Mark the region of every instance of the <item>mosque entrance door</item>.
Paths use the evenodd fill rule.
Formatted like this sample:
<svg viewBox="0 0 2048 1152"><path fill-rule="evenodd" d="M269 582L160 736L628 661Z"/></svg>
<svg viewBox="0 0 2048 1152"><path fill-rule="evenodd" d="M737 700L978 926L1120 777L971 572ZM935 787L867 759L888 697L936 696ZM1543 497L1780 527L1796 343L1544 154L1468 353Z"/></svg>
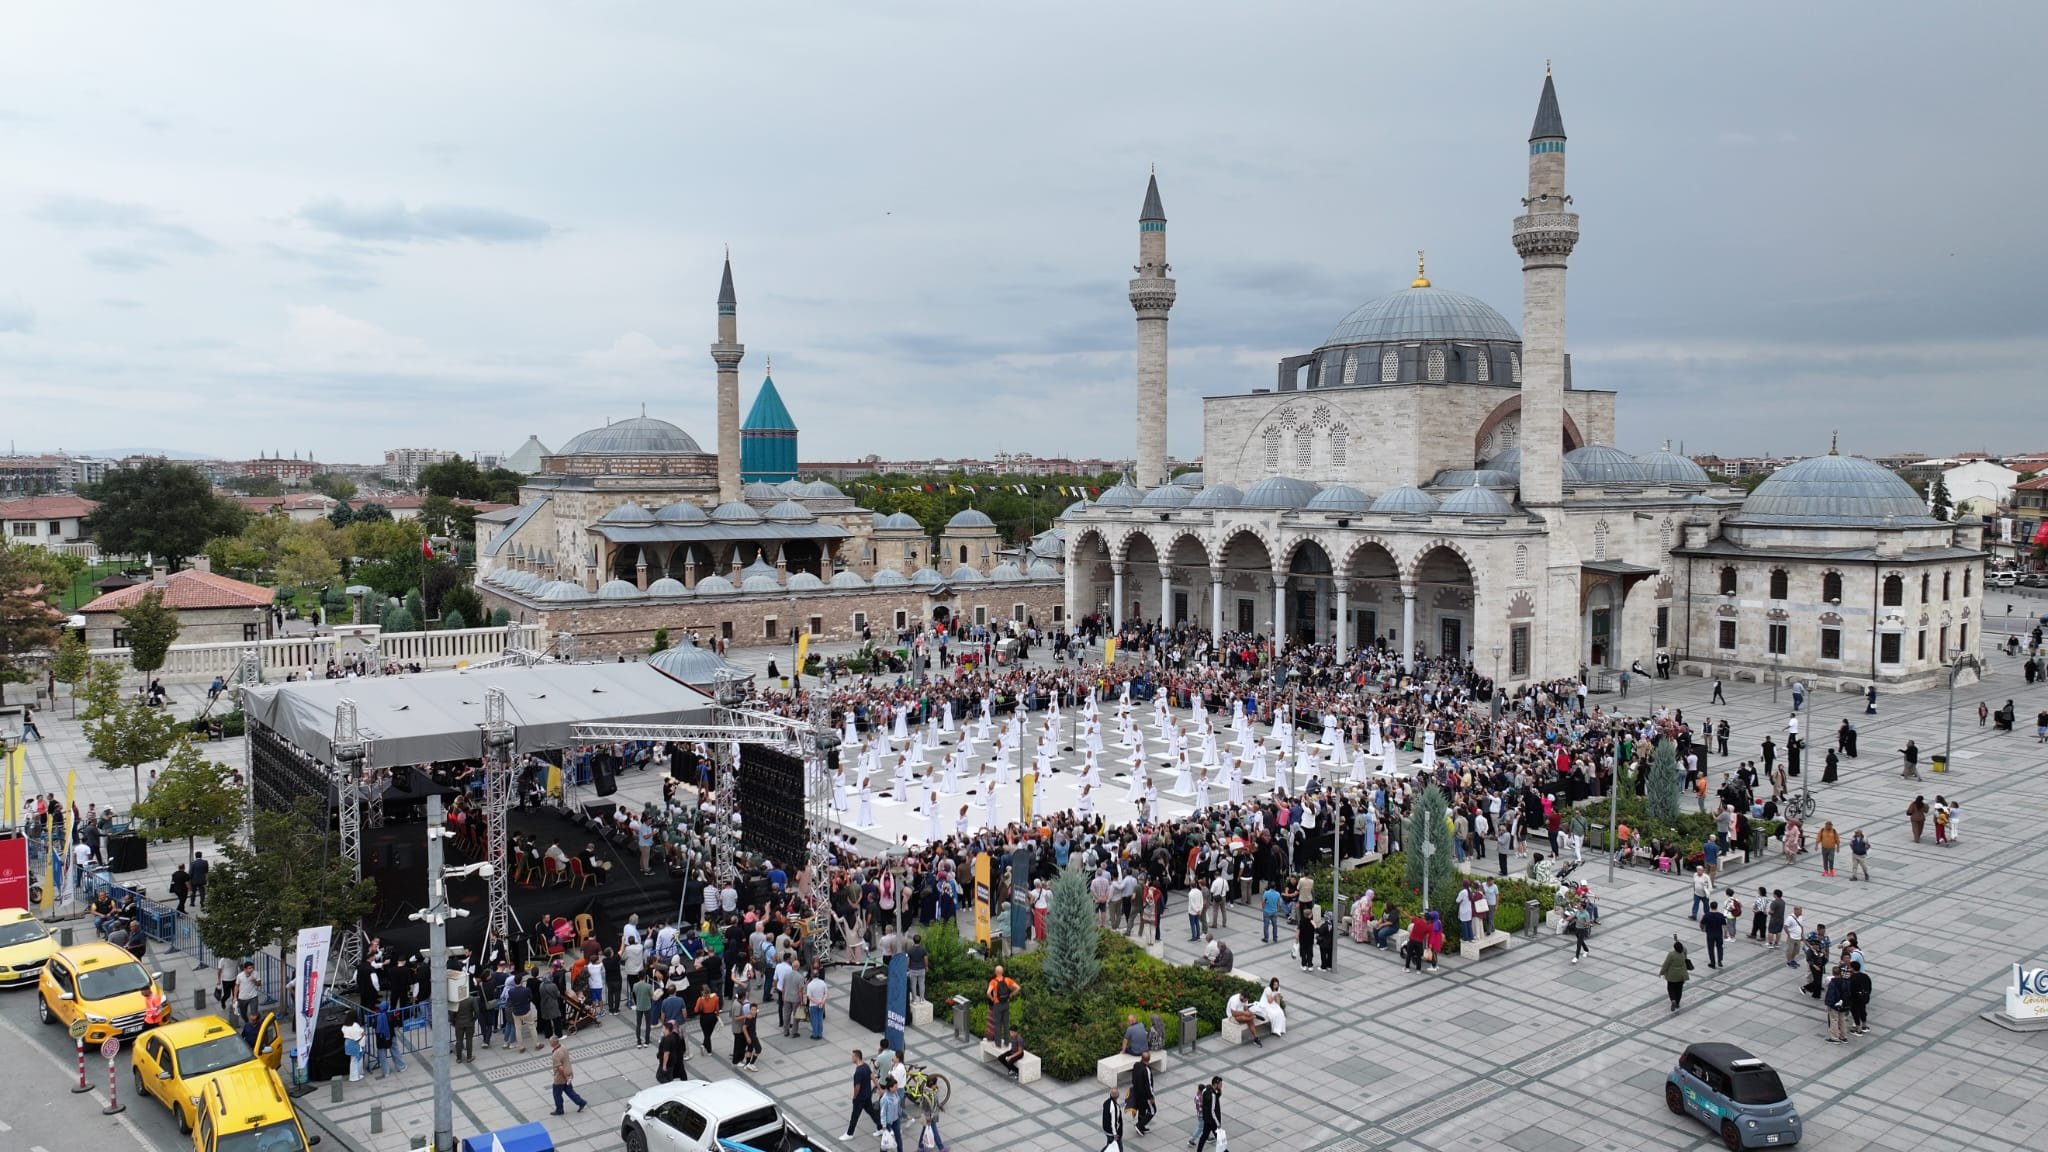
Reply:
<svg viewBox="0 0 2048 1152"><path fill-rule="evenodd" d="M1381 648L1380 638L1377 628L1377 613L1373 610L1354 610L1356 622L1352 635L1361 639L1364 645L1371 648Z"/></svg>
<svg viewBox="0 0 2048 1152"><path fill-rule="evenodd" d="M1462 636L1462 622L1459 618L1447 617L1440 620L1440 639L1441 645L1438 654L1444 656L1461 657L1465 651Z"/></svg>
<svg viewBox="0 0 2048 1152"><path fill-rule="evenodd" d="M1606 607L1594 607L1590 614L1590 666L1597 668L1609 666L1609 652L1611 641L1611 626L1612 610Z"/></svg>
<svg viewBox="0 0 2048 1152"><path fill-rule="evenodd" d="M1250 634L1256 632L1254 600L1240 597L1237 602L1237 630L1242 633Z"/></svg>
<svg viewBox="0 0 2048 1152"><path fill-rule="evenodd" d="M1172 606L1173 618L1171 622L1175 624L1182 624L1187 622L1189 618L1189 610L1188 593L1180 591L1173 592Z"/></svg>

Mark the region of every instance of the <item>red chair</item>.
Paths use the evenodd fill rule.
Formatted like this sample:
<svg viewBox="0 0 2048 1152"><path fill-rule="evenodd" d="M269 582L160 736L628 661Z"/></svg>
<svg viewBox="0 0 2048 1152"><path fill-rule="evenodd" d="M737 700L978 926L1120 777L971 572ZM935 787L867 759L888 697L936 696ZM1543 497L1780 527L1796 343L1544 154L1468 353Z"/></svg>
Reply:
<svg viewBox="0 0 2048 1152"><path fill-rule="evenodd" d="M581 889L592 883L595 879L585 869L580 857L571 857L570 862L570 877L576 888Z"/></svg>
<svg viewBox="0 0 2048 1152"><path fill-rule="evenodd" d="M566 877L562 875L559 864L554 857L543 855L542 860L544 875L544 886L551 885L559 881L566 881Z"/></svg>

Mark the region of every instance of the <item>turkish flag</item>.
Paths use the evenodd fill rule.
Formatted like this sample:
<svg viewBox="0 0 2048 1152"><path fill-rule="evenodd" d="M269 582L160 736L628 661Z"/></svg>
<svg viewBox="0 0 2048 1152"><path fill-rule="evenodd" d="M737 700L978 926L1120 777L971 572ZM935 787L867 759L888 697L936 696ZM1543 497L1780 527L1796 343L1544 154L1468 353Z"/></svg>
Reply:
<svg viewBox="0 0 2048 1152"><path fill-rule="evenodd" d="M2044 521L2038 529L2032 542L2037 545L2048 546L2048 521Z"/></svg>
<svg viewBox="0 0 2048 1152"><path fill-rule="evenodd" d="M430 539L423 538L421 547L423 556L428 559L433 559L435 554L432 547Z"/></svg>

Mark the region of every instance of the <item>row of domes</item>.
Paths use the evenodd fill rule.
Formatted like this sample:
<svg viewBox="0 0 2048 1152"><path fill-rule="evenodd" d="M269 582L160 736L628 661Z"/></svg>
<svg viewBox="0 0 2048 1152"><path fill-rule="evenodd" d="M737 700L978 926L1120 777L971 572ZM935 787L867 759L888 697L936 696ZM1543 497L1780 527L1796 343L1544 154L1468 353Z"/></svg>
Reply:
<svg viewBox="0 0 2048 1152"><path fill-rule="evenodd" d="M1196 492L1171 484L1131 498L1136 489L1122 484L1105 491L1094 505L1113 507L1185 507L1195 509L1270 508L1353 514L1507 516L1515 513L1514 504L1494 488L1473 481L1440 498L1413 486L1397 487L1374 498L1350 485L1337 484L1324 488L1294 477L1274 476L1259 480L1243 490L1227 484L1208 485ZM1091 506L1085 502L1070 507L1064 515L1071 516Z"/></svg>
<svg viewBox="0 0 2048 1152"><path fill-rule="evenodd" d="M947 577L926 566L907 577L895 569L883 569L869 580L850 570L840 571L827 580L807 571L791 572L785 581L778 569L759 559L740 571L738 585L724 575L712 574L699 579L693 589L669 577L652 581L644 592L628 580L612 579L593 593L571 582L555 580L527 571L496 569L482 576L482 581L540 602L616 601L712 595L823 591L847 591L906 586L933 587L948 583L958 584L1059 579L1059 571L1043 558L1034 560L1026 570L1007 560L985 575L964 564Z"/></svg>

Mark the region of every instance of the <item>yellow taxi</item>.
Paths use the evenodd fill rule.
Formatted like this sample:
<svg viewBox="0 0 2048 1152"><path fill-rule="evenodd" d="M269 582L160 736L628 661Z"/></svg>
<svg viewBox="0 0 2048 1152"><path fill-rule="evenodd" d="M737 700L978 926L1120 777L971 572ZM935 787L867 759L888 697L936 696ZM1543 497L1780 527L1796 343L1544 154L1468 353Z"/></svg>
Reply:
<svg viewBox="0 0 2048 1152"><path fill-rule="evenodd" d="M124 949L101 941L56 950L51 954L39 978L38 1018L45 1024L68 1026L81 1019L87 1026L83 1041L95 1047L109 1038L127 1039L139 1034L148 1026L145 1017L152 994L160 1001L161 1023L172 1019L172 1007L163 996L156 977Z"/></svg>
<svg viewBox="0 0 2048 1152"><path fill-rule="evenodd" d="M57 948L55 938L28 910L16 908L0 909L0 987L36 982L49 957Z"/></svg>
<svg viewBox="0 0 2048 1152"><path fill-rule="evenodd" d="M254 1053L233 1025L218 1015L208 1014L150 1029L134 1043L132 1064L137 1094L156 1098L173 1112L181 1132L191 1132L196 1119L197 1101L214 1078L244 1065L258 1064L274 1075L282 1057L281 1033L275 1015L266 1015L258 1029Z"/></svg>
<svg viewBox="0 0 2048 1152"><path fill-rule="evenodd" d="M257 1061L248 1061L212 1076L195 1102L200 1108L193 1132L194 1152L303 1152L321 1141L317 1135L308 1139L279 1077Z"/></svg>

